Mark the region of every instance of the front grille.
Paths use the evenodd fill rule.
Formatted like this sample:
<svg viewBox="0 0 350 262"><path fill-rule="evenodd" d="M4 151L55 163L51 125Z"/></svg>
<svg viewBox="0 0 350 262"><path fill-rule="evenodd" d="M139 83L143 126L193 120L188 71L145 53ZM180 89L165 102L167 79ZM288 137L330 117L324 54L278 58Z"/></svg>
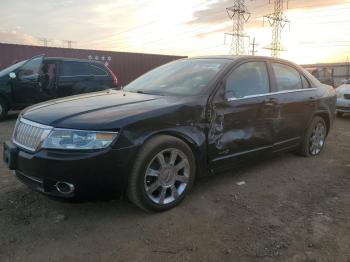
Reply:
<svg viewBox="0 0 350 262"><path fill-rule="evenodd" d="M21 118L17 121L16 126L13 135L13 142L17 145L23 148L33 152L37 150L40 144L47 136L52 129L52 127L39 124L35 122L30 121L23 118Z"/></svg>
<svg viewBox="0 0 350 262"><path fill-rule="evenodd" d="M344 94L344 99L350 99L350 94Z"/></svg>

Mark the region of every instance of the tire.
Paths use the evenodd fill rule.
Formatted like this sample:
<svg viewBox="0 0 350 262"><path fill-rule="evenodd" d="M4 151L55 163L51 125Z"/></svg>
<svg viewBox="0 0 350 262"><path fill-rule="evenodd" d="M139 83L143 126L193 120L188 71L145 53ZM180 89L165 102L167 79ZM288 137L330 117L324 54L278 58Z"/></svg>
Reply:
<svg viewBox="0 0 350 262"><path fill-rule="evenodd" d="M0 121L4 119L6 117L8 110L6 101L2 98L0 96Z"/></svg>
<svg viewBox="0 0 350 262"><path fill-rule="evenodd" d="M324 119L323 118L319 116L315 116L311 122L304 136L304 138L299 150L300 154L306 157L313 157L319 155L322 151L324 147L328 131L327 126Z"/></svg>
<svg viewBox="0 0 350 262"><path fill-rule="evenodd" d="M129 200L142 209L146 211L164 211L172 208L179 204L187 194L191 188L195 180L196 168L195 158L192 151L188 145L180 139L166 135L161 135L151 139L144 144L137 156L128 181L127 194Z"/></svg>
<svg viewBox="0 0 350 262"><path fill-rule="evenodd" d="M343 117L344 113L342 112L337 112L337 116L339 117Z"/></svg>

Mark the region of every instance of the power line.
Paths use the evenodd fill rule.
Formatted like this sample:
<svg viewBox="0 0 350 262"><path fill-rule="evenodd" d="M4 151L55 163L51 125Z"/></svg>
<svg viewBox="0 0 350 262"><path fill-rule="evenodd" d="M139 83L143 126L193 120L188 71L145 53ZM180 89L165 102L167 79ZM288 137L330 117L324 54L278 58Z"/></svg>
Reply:
<svg viewBox="0 0 350 262"><path fill-rule="evenodd" d="M64 46L66 43L68 48L72 48L72 44L76 44L77 42L76 41L68 40L62 40Z"/></svg>
<svg viewBox="0 0 350 262"><path fill-rule="evenodd" d="M257 44L255 40L256 40L254 36L253 41L254 42L250 43L251 48L252 47L251 51L251 55L254 56L255 56L256 52L257 54L256 46L260 45L258 43Z"/></svg>
<svg viewBox="0 0 350 262"><path fill-rule="evenodd" d="M129 28L122 31L117 32L106 36L103 38L107 38L112 37L126 33L133 32L131 31L136 31L142 28L149 26L158 22L160 22L159 18L146 23L139 25L138 26ZM205 1L201 3L193 6L190 8L196 8L208 3L209 2ZM87 41L91 43L92 42L101 41L100 39L96 39L98 40ZM178 24L174 24L174 25L181 24L183 23L176 23ZM101 40L104 41L105 39Z"/></svg>
<svg viewBox="0 0 350 262"><path fill-rule="evenodd" d="M86 42L86 44L91 44L93 43L106 41L106 39L105 38L113 37L123 33L124 32L120 32L118 33L114 33L111 35L105 37L104 39L98 39L91 41ZM216 15L219 13L225 13L221 10L219 10L219 11L211 13L205 17L207 19ZM145 24L138 26L136 27L138 28L134 28L136 30L137 29L144 27L146 27L154 23L152 22L150 23ZM139 34L137 33L134 34L136 35L128 37L128 39L137 39L139 38ZM116 42L120 44L124 44L128 41L124 39L120 39L120 40ZM151 43L159 41L164 41L164 38L159 38L159 40L152 40L150 41ZM266 5L267 4L265 4L254 7L253 10L258 9ZM181 22L180 23L176 23L171 25L172 26L182 25L185 23ZM192 7L193 8L200 6L204 4L207 4L207 2L204 2L200 4ZM189 30L191 31L186 31L181 34L187 33L195 30ZM207 26L206 24L205 26L197 27L200 28L206 28ZM135 30L131 30L132 28L129 30L126 31L133 31ZM205 9L203 10L207 10L209 9ZM144 41L143 44L145 43Z"/></svg>
<svg viewBox="0 0 350 262"><path fill-rule="evenodd" d="M48 43L53 41L47 38L37 38L40 43L41 41L44 47L48 47Z"/></svg>
<svg viewBox="0 0 350 262"><path fill-rule="evenodd" d="M197 28L190 30L177 34L177 36L188 35L186 34L192 33L209 33L214 31L208 31L202 32L202 29L207 29L221 25L225 24L223 23L217 23L219 24L215 24L208 27L208 26L197 27ZM141 47L146 45L146 48L150 44L156 43L164 45L162 44L168 42L170 43L168 44L174 44L174 42L165 38L161 38L159 39L143 42ZM183 37L177 37L177 41L180 40L191 38L192 38L195 36L192 34L191 35Z"/></svg>
<svg viewBox="0 0 350 262"><path fill-rule="evenodd" d="M272 33L272 39L271 46L266 48L267 49L271 49L271 56L274 57L278 57L280 53L281 50L282 52L281 43L281 38L282 30L285 26L286 24L290 24L290 22L286 17L283 12L283 8L284 0L274 0L274 12L271 14L264 16L264 20L265 22L265 17L269 23L272 28L273 26ZM286 0L287 4L288 7L288 0Z"/></svg>
<svg viewBox="0 0 350 262"><path fill-rule="evenodd" d="M226 8L227 14L232 21L233 23L232 33L225 33L225 36L229 35L232 37L230 49L229 53L232 54L237 55L241 55L245 53L244 39L249 36L244 34L244 23L246 23L249 19L251 15L250 11L249 13L245 4L245 0L235 0L234 5L230 7Z"/></svg>

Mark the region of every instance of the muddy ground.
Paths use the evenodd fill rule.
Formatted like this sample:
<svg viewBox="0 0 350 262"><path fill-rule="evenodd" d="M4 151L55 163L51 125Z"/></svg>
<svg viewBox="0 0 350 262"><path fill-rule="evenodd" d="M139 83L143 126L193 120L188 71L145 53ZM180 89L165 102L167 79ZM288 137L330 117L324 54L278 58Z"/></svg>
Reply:
<svg viewBox="0 0 350 262"><path fill-rule="evenodd" d="M269 160L253 161L228 173L199 179L193 190L181 205L170 211L159 214L147 214L141 211L125 200L111 200L70 203L55 201L30 190L19 182L6 168L0 159L0 261L255 261L350 261L350 116L338 119L330 135L324 152L317 158L303 158L290 153L280 155ZM0 142L10 138L15 122L16 114L11 114L6 121L0 123ZM239 186L235 183L245 181L245 185Z"/></svg>

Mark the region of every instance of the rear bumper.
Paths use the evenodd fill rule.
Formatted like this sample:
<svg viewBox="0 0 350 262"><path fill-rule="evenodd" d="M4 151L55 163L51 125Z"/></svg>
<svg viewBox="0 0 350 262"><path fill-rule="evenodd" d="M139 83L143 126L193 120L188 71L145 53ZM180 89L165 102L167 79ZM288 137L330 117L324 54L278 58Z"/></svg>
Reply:
<svg viewBox="0 0 350 262"><path fill-rule="evenodd" d="M337 112L350 112L350 99L339 98L337 99L336 108Z"/></svg>
<svg viewBox="0 0 350 262"><path fill-rule="evenodd" d="M110 191L119 192L126 186L128 173L137 150L136 147L117 150L111 149L96 152L75 152L44 150L34 153L29 153L17 147L11 142L5 142L5 148L11 148L13 156L9 157L8 150L4 150L4 157L11 161L11 166L9 162L9 168L13 170L19 180L35 190L47 194L60 197L72 197L76 195ZM74 185L74 192L67 194L60 193L55 186L57 182L66 182Z"/></svg>

